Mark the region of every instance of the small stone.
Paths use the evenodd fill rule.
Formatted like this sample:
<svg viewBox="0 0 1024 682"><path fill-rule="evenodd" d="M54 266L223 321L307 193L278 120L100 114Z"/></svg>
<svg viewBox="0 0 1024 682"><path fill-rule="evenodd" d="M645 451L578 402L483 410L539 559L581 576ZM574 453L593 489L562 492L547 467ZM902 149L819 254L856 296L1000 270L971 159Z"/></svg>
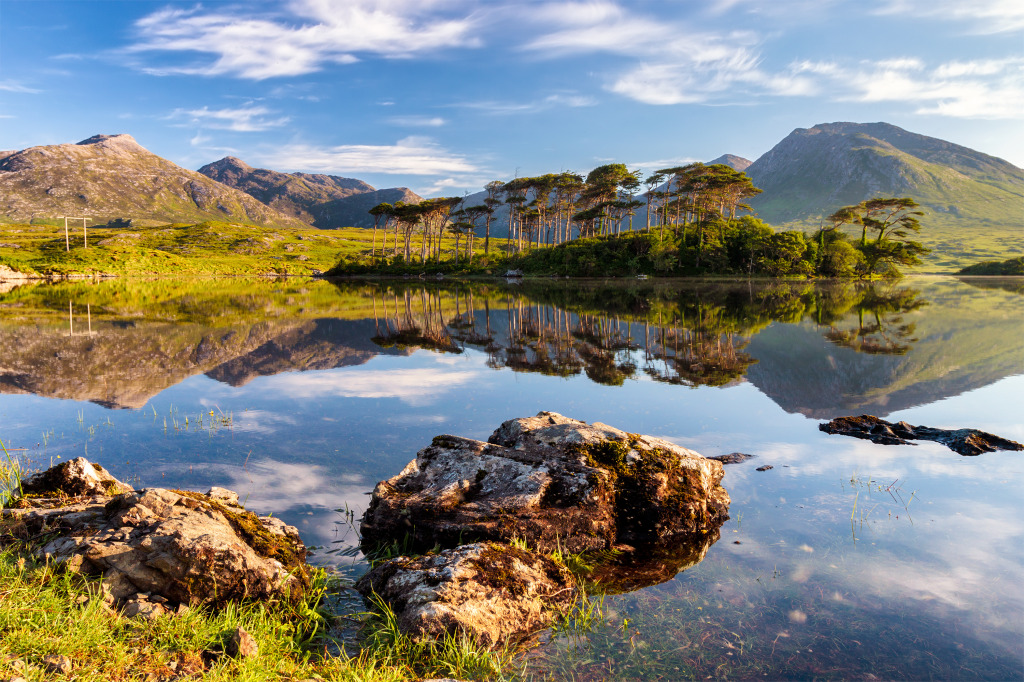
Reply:
<svg viewBox="0 0 1024 682"><path fill-rule="evenodd" d="M168 602L168 599L159 594L149 595L148 600L151 602L158 604L164 604Z"/></svg>
<svg viewBox="0 0 1024 682"><path fill-rule="evenodd" d="M70 658L63 655L51 654L43 657L44 666L47 672L51 674L67 674L71 672L72 668L72 662Z"/></svg>
<svg viewBox="0 0 1024 682"><path fill-rule="evenodd" d="M227 505L238 506L239 502L239 497L236 492L220 487L215 487L210 488L206 494L209 498Z"/></svg>
<svg viewBox="0 0 1024 682"><path fill-rule="evenodd" d="M129 618L138 618L149 621L154 620L168 612L165 608L159 604L138 600L132 600L127 603L123 610L123 614Z"/></svg>
<svg viewBox="0 0 1024 682"><path fill-rule="evenodd" d="M764 465L756 468L756 471L765 471L770 470L774 468L772 465Z"/></svg>
<svg viewBox="0 0 1024 682"><path fill-rule="evenodd" d="M242 627L238 627L233 631L226 644L225 650L228 655L234 658L246 658L258 655L258 646L254 638Z"/></svg>

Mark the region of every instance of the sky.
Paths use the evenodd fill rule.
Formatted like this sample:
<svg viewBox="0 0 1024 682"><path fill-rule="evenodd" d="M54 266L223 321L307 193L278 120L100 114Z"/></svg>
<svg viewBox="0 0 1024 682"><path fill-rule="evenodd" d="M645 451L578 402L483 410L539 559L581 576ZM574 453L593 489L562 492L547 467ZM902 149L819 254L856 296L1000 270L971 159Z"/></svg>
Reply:
<svg viewBox="0 0 1024 682"><path fill-rule="evenodd" d="M1010 0L654 0L577 2L458 0L323 0L196 2L133 0L0 0L0 150L72 142L100 134L128 133L148 149L191 170L231 154L256 167L357 177L379 187L406 186L425 196L463 195L493 180L567 170L585 173L603 163L620 162L643 171L731 154L754 160L795 129L833 121L888 122L911 131L955 142L1024 166L1024 1Z"/></svg>

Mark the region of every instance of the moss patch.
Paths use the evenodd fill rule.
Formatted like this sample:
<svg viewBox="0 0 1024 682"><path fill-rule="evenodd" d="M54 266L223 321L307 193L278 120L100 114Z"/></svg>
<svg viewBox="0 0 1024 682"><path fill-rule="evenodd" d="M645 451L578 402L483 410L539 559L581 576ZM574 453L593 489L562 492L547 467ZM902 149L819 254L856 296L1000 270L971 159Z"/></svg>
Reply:
<svg viewBox="0 0 1024 682"><path fill-rule="evenodd" d="M256 514L248 510L235 511L220 503L213 500L202 494L191 491L173 490L172 492L199 502L204 506L218 512L224 516L238 536L261 556L277 560L301 580L304 586L308 585L309 568L305 561L306 557L305 549L297 549L295 543L287 537L269 531Z"/></svg>

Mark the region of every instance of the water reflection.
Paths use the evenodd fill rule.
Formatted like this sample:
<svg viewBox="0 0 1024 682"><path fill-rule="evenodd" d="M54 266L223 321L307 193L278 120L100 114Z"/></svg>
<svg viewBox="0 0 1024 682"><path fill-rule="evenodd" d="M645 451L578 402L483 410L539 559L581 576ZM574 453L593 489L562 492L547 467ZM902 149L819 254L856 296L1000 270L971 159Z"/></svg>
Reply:
<svg viewBox="0 0 1024 682"><path fill-rule="evenodd" d="M216 282L127 282L20 287L0 296L0 392L89 400L109 408L138 408L167 388L200 373L232 386L243 386L255 377L362 365L380 354L408 355L418 348L457 354L468 348L486 353L488 367L563 377L582 375L601 385L616 386L642 378L685 387L726 386L748 380L787 410L825 419L858 409L881 414L983 385L1021 370L1020 320L971 310L954 315L930 302L917 287L904 284L839 282L634 282L612 285L534 281L523 285L467 284L236 281Z"/></svg>

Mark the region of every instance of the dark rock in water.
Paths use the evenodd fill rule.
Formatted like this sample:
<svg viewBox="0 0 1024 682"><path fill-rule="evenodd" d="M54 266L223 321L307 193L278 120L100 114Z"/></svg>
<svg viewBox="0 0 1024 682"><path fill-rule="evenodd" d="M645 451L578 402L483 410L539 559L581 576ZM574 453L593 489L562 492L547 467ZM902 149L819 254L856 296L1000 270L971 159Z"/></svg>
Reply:
<svg viewBox="0 0 1024 682"><path fill-rule="evenodd" d="M710 456L707 458L718 461L725 465L741 463L756 457L754 455L737 452L733 452L725 455Z"/></svg>
<svg viewBox="0 0 1024 682"><path fill-rule="evenodd" d="M825 433L844 435L870 440L875 443L884 444L915 445L909 440L927 440L941 443L963 456L974 456L998 450L1024 450L1024 445L992 434L974 429L962 429L948 430L922 426L913 426L905 422L892 423L870 415L841 417L819 425L819 429Z"/></svg>
<svg viewBox="0 0 1024 682"><path fill-rule="evenodd" d="M679 535L712 532L728 518L729 496L720 484L723 474L722 464L664 440L625 432L600 423L589 424L546 411L534 417L506 421L491 436L488 443L447 435L439 436L395 477L377 484L360 528L365 546L371 547L394 541L410 541L414 547L450 546L482 540L505 541L520 538L539 551L559 550L571 552L609 549L618 544L650 544Z"/></svg>
<svg viewBox="0 0 1024 682"><path fill-rule="evenodd" d="M26 495L1 512L7 535L18 540L45 537L36 551L37 557L87 574L103 576L103 590L111 601L130 606L133 613L145 617L158 610L151 606L166 603L221 605L238 599L297 599L302 595L308 581L304 547L295 529L274 518L261 518L231 502L238 497L226 490L214 490L216 497L155 488L136 491L81 457L26 480L23 485ZM140 592L149 599L138 600Z"/></svg>
<svg viewBox="0 0 1024 682"><path fill-rule="evenodd" d="M756 468L756 471L761 472L770 470L774 468L772 465L764 465Z"/></svg>
<svg viewBox="0 0 1024 682"><path fill-rule="evenodd" d="M620 545L608 552L600 552L585 556L585 560L594 562L593 570L587 574L588 581L596 583L602 592L608 594L621 594L667 582L683 571L701 562L705 557L709 549L720 537L719 528L709 532L675 536L668 541L657 544L636 546Z"/></svg>
<svg viewBox="0 0 1024 682"><path fill-rule="evenodd" d="M469 635L485 646L497 646L509 641L521 641L550 624L557 608L568 606L574 597L572 578L566 569L548 557L505 544L493 543L474 543L427 556L395 558L379 564L359 580L356 587L366 597L375 594L393 610L400 628L418 638L441 638L447 633Z"/></svg>

